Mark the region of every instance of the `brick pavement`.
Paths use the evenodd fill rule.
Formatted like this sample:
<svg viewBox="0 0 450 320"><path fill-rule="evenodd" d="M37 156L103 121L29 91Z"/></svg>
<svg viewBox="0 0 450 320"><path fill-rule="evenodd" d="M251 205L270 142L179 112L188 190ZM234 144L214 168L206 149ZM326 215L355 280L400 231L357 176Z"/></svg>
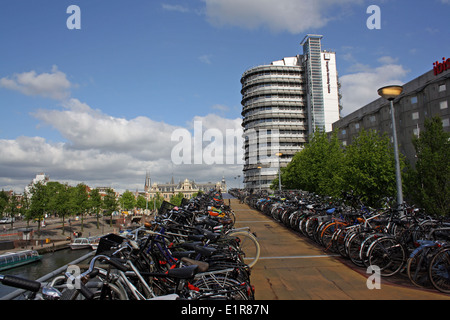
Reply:
<svg viewBox="0 0 450 320"><path fill-rule="evenodd" d="M257 300L439 300L443 299L450 300L450 296L431 290L418 289L404 281L401 285L395 283L390 279L381 279L381 289L368 290L366 283L368 275L362 268L353 267L338 256L324 252L322 248L303 236L299 235L261 213L241 203L236 199L231 199L231 206L237 217L236 226L248 226L257 235L261 248L261 257L252 270L251 281L255 287Z"/></svg>

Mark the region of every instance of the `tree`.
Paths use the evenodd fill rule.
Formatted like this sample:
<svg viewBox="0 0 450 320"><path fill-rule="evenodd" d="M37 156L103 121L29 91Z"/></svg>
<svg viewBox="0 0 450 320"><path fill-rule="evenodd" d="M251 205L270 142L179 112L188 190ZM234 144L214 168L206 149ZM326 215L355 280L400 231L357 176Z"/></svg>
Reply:
<svg viewBox="0 0 450 320"><path fill-rule="evenodd" d="M0 193L0 217L2 217L6 211L7 207L8 207L9 199L9 193L3 190Z"/></svg>
<svg viewBox="0 0 450 320"><path fill-rule="evenodd" d="M312 136L310 141L302 151L298 152L288 166L282 169L282 182L285 188L290 189L299 189L323 195L337 196L341 194L342 184L342 170L344 155L335 131L329 138L326 132L316 131ZM278 186L278 178L273 183L274 188Z"/></svg>
<svg viewBox="0 0 450 320"><path fill-rule="evenodd" d="M37 232L40 236L40 228L41 222L45 215L45 213L48 207L48 198L46 193L47 189L46 189L45 185L38 181L33 187L31 191L32 194L30 207L28 219L35 219L38 223L38 230Z"/></svg>
<svg viewBox="0 0 450 320"><path fill-rule="evenodd" d="M97 222L97 229L99 229L100 228L99 223L100 212L103 204L102 199L100 193L98 189L93 189L90 191L89 206L92 209L96 216Z"/></svg>
<svg viewBox="0 0 450 320"><path fill-rule="evenodd" d="M184 197L183 193L179 192L179 193L175 195L170 198L170 203L176 205L176 206L180 206L183 198L184 198Z"/></svg>
<svg viewBox="0 0 450 320"><path fill-rule="evenodd" d="M20 206L20 214L25 218L29 216L30 204L30 202L29 195L25 192L22 197L21 199ZM27 218L27 228L29 225L29 221Z"/></svg>
<svg viewBox="0 0 450 320"><path fill-rule="evenodd" d="M118 210L119 208L119 204L116 198L115 192L110 188L108 188L106 192L106 194L103 201L104 206L105 214L110 216L110 225L112 228L112 213Z"/></svg>
<svg viewBox="0 0 450 320"><path fill-rule="evenodd" d="M151 201L149 201L148 207L150 210L159 209L164 200L164 199L160 193L158 191L153 198L152 197Z"/></svg>
<svg viewBox="0 0 450 320"><path fill-rule="evenodd" d="M438 117L425 120L425 130L421 132L419 137L413 137L413 144L416 151L417 161L415 165L415 169L410 169L406 178L407 192L417 206L423 207L428 214L445 216L450 214L450 134L443 130L442 120Z"/></svg>
<svg viewBox="0 0 450 320"><path fill-rule="evenodd" d="M127 190L122 194L121 200L122 208L125 210L130 210L134 209L136 205L136 201L135 197L133 193Z"/></svg>
<svg viewBox="0 0 450 320"><path fill-rule="evenodd" d="M74 212L74 188L66 184L60 184L59 190L55 198L57 215L61 218L62 222L62 234L65 234L65 218L69 216Z"/></svg>
<svg viewBox="0 0 450 320"><path fill-rule="evenodd" d="M347 190L342 191L353 191L355 195L358 195L365 204L372 206L379 206L383 198L396 195L395 161L393 147L387 134L381 136L375 131L372 130L368 131L362 130L356 139L347 147L345 153L345 158L343 170L343 177ZM401 156L400 161L401 167L404 167L404 160Z"/></svg>
<svg viewBox="0 0 450 320"><path fill-rule="evenodd" d="M89 201L88 203L89 198L87 186L85 184L81 183L72 189L72 196L71 200L73 204L73 209L75 213L80 215L81 217L81 231L85 230L84 229L84 215L85 215L89 205Z"/></svg>
<svg viewBox="0 0 450 320"><path fill-rule="evenodd" d="M141 195L140 194L136 200L136 207L142 209L147 209L148 204L147 199L143 196Z"/></svg>
<svg viewBox="0 0 450 320"><path fill-rule="evenodd" d="M14 192L10 198L9 205L9 212L11 220L11 229L13 229L13 226L15 218L20 212L20 204L17 198L15 193Z"/></svg>

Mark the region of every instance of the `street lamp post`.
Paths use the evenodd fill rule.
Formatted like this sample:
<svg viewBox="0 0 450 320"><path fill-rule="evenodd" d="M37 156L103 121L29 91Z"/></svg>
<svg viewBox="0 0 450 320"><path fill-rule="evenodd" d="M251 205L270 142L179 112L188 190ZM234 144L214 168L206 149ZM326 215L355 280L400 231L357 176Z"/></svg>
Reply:
<svg viewBox="0 0 450 320"><path fill-rule="evenodd" d="M275 154L278 156L279 171L278 169L279 181L279 191L281 195L282 184L281 181L281 159L282 153L280 152Z"/></svg>
<svg viewBox="0 0 450 320"><path fill-rule="evenodd" d="M261 195L261 171L262 167L260 166L257 167L259 171L259 192Z"/></svg>
<svg viewBox="0 0 450 320"><path fill-rule="evenodd" d="M403 202L402 183L401 176L399 155L397 138L396 125L394 113L394 105L393 100L400 95L403 91L403 87L395 85L393 86L387 86L379 89L378 94L382 97L390 101L390 106L392 126L393 136L394 151L396 171L397 196L397 201L398 209L401 209Z"/></svg>

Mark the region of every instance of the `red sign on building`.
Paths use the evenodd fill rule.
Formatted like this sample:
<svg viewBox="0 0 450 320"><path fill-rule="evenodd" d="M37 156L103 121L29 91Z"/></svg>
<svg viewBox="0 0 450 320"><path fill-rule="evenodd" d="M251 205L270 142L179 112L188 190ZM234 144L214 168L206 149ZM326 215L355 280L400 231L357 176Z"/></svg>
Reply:
<svg viewBox="0 0 450 320"><path fill-rule="evenodd" d="M434 63L433 64L434 75L438 75L445 71L450 69L450 58L446 59L444 56L441 63L437 61Z"/></svg>

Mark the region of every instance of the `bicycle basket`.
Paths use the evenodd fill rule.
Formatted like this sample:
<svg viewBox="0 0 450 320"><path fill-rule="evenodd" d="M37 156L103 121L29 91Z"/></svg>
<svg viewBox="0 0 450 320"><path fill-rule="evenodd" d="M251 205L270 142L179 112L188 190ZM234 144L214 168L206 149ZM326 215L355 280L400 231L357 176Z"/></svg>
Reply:
<svg viewBox="0 0 450 320"><path fill-rule="evenodd" d="M121 244L124 240L124 238L115 234L111 233L100 238L100 240L97 248L96 255L103 254L108 254L106 253L112 249L110 248L116 247Z"/></svg>

